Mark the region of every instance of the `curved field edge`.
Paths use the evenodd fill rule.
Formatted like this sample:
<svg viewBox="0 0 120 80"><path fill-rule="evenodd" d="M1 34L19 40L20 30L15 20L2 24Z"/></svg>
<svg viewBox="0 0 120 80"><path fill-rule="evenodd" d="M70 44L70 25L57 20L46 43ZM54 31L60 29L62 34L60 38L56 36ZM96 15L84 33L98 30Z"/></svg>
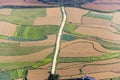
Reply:
<svg viewBox="0 0 120 80"><path fill-rule="evenodd" d="M0 43L0 56L19 56L23 55L34 54L36 52L37 52L47 49L51 47L53 47L53 45L39 46L25 47L20 47L20 44L18 43Z"/></svg>
<svg viewBox="0 0 120 80"><path fill-rule="evenodd" d="M70 23L66 23L65 28L64 26L64 31L70 34L75 35L80 38L85 39L86 39L98 42L100 45L101 43L101 47L102 46L105 48L113 50L120 50L120 45L116 43L106 41L96 36L92 36L87 34L84 34L76 32L75 33L75 29L77 29L77 25L76 27L75 25Z"/></svg>
<svg viewBox="0 0 120 80"><path fill-rule="evenodd" d="M0 38L3 39L15 41L23 41L21 42L28 41L37 41L44 40L48 38L47 35L57 34L59 29L59 27L55 25L50 25L36 26L30 25L32 26L20 25L22 26L18 26L16 30L17 30L15 34L13 35L15 36L10 36L10 37L2 35L0 35Z"/></svg>
<svg viewBox="0 0 120 80"><path fill-rule="evenodd" d="M18 26L17 29L17 30L14 36L9 38L9 39L19 41L36 41L43 40L47 39L47 35L57 34L59 29L59 27L54 25L50 25L36 26L30 25L32 26L20 25L22 26Z"/></svg>

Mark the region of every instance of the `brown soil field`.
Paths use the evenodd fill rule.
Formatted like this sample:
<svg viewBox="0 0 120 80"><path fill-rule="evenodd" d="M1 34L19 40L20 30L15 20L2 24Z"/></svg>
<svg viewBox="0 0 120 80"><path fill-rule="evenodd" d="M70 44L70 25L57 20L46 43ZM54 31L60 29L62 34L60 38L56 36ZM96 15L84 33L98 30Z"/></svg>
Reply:
<svg viewBox="0 0 120 80"><path fill-rule="evenodd" d="M33 24L34 25L60 25L61 24L62 16L60 8L46 8L46 10L47 16L45 17L40 17L36 18L36 19Z"/></svg>
<svg viewBox="0 0 120 80"><path fill-rule="evenodd" d="M37 69L35 70L29 70L28 73L28 77L27 75L28 80L47 80L49 75L48 71L50 70L47 70Z"/></svg>
<svg viewBox="0 0 120 80"><path fill-rule="evenodd" d="M120 74L119 73L107 72L100 72L100 73L86 74L85 75L95 78L97 80L101 80L110 78L109 79L111 78L120 77ZM79 75L74 76L60 77L60 80L64 80L74 78L79 78L83 76L85 76L81 74Z"/></svg>
<svg viewBox="0 0 120 80"><path fill-rule="evenodd" d="M37 46L50 45L54 45L55 44L56 36L57 35L49 35L47 39L42 41L37 41L25 42L20 42L20 46L22 47L29 46Z"/></svg>
<svg viewBox="0 0 120 80"><path fill-rule="evenodd" d="M89 9L99 10L104 11L108 12L106 11L112 11L119 10L120 8L120 4L119 6L120 2L119 0L95 0L94 2L85 4L86 5L82 5L82 7Z"/></svg>
<svg viewBox="0 0 120 80"><path fill-rule="evenodd" d="M97 18L90 17L84 16L82 19L82 23L86 25L94 25L92 24L97 25L110 26L111 24L111 22L109 20Z"/></svg>
<svg viewBox="0 0 120 80"><path fill-rule="evenodd" d="M109 26L99 25L93 25L95 24L91 25L93 24L89 25L85 25L77 24L77 26L81 27L79 26L86 27L93 27L105 29L109 30L113 32L117 32L119 30L116 30L113 26Z"/></svg>
<svg viewBox="0 0 120 80"><path fill-rule="evenodd" d="M72 8L69 7L65 8L67 16L67 21L69 22L76 23L80 23L81 25L81 20L83 15L87 14L89 11L88 10L84 10L79 8Z"/></svg>
<svg viewBox="0 0 120 80"><path fill-rule="evenodd" d="M77 67L66 69L57 70L56 73L60 75L61 77L64 76L69 76L76 75L80 74L80 69L79 71L80 67L79 66Z"/></svg>
<svg viewBox="0 0 120 80"><path fill-rule="evenodd" d="M18 26L7 22L0 21L0 35L11 36L13 36L16 31L16 26Z"/></svg>
<svg viewBox="0 0 120 80"><path fill-rule="evenodd" d="M77 62L73 63L59 63L57 66L57 72L55 72L61 76L59 77L67 76L71 77L71 76L80 74L81 73L79 69L81 68L79 67L81 67L86 63L80 62Z"/></svg>
<svg viewBox="0 0 120 80"><path fill-rule="evenodd" d="M120 24L120 12L115 12L112 20L113 23Z"/></svg>
<svg viewBox="0 0 120 80"><path fill-rule="evenodd" d="M82 42L80 43L71 44L71 45L64 48L60 51L60 57L86 57L95 56L99 56L105 54L102 52L98 52L100 51L95 50L93 46L95 45L88 42Z"/></svg>
<svg viewBox="0 0 120 80"><path fill-rule="evenodd" d="M118 34L116 34L112 32L105 29L96 28L86 27L78 27L80 28L76 29L76 32L79 32L84 34L88 34L93 36L97 36L101 38L106 39L112 41L112 40L115 41L120 41L120 35ZM102 32L102 33L101 34L101 32Z"/></svg>
<svg viewBox="0 0 120 80"><path fill-rule="evenodd" d="M0 9L0 15L11 15L12 9L6 9L8 8L4 9Z"/></svg>
<svg viewBox="0 0 120 80"><path fill-rule="evenodd" d="M112 50L106 49L103 47L98 43L93 41L81 39L76 40L67 42L63 42L61 45L61 50L59 55L61 56L59 57L77 57L81 56L82 57L97 56L101 55L108 52L119 52L120 50ZM85 54L86 53L88 54Z"/></svg>
<svg viewBox="0 0 120 80"><path fill-rule="evenodd" d="M31 54L27 55L19 56L0 56L0 62L29 62L32 61L30 62L35 61L39 61L43 59L53 52L53 49L55 48L47 48L49 49L42 50L42 51Z"/></svg>
<svg viewBox="0 0 120 80"><path fill-rule="evenodd" d="M90 73L103 72L120 72L120 67L119 69L120 65L120 62L116 63L109 64L105 64L101 65L103 64L99 65L96 64L84 66L82 69L83 73L88 74L86 73Z"/></svg>
<svg viewBox="0 0 120 80"><path fill-rule="evenodd" d="M120 77L120 74L119 73L107 72L103 72L99 73L89 74L86 74L86 75L96 78L96 80L106 79L111 78Z"/></svg>

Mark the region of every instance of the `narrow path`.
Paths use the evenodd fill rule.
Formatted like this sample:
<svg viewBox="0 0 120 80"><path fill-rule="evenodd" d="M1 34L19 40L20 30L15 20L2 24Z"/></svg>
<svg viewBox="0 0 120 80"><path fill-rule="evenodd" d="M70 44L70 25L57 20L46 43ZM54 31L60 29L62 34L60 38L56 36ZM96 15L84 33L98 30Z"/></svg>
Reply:
<svg viewBox="0 0 120 80"><path fill-rule="evenodd" d="M63 30L63 29L65 25L66 19L67 19L64 7L61 7L63 16L63 18L59 31L56 44L54 57L51 70L51 74L55 74L56 67L57 63L57 60L60 48L60 42Z"/></svg>

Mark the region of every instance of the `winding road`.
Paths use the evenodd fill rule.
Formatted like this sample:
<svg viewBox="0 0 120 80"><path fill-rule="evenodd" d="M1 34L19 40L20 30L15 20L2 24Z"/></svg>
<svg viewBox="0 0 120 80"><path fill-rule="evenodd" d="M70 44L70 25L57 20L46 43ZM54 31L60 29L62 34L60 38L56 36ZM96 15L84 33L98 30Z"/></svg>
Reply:
<svg viewBox="0 0 120 80"><path fill-rule="evenodd" d="M61 7L63 16L63 19L61 23L58 35L56 43L55 52L54 56L51 70L51 74L55 74L57 62L58 54L59 56L60 47L60 43L62 34L65 24L67 18L64 7Z"/></svg>

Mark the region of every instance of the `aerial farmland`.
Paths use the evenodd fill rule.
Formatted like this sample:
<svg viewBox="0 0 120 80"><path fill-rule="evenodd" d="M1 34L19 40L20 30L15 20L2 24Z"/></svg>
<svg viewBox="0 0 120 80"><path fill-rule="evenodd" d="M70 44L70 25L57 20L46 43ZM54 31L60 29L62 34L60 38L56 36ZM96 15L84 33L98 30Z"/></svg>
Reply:
<svg viewBox="0 0 120 80"><path fill-rule="evenodd" d="M58 75L60 80L70 80L83 78L84 76L88 76L97 80L120 80L120 68L119 70L120 64L120 22L119 20L120 16L119 5L113 3L120 3L116 0L111 1L109 0L103 1L105 0L96 0L93 2L88 2L83 4L79 7L70 7L65 5L61 6L54 4L47 4L39 1L33 0L35 1L24 0L18 1L16 0L5 3L5 1L0 1L1 6L5 6L0 8L0 80L52 80L51 75L55 76ZM108 2L112 3L115 7L110 8ZM102 5L102 7L97 7L96 4L100 6ZM105 7L107 8L103 8L103 2ZM13 6L7 6L11 4ZM58 52L56 55L56 50ZM55 64L55 67L52 66ZM52 72L52 68L54 72ZM58 79L53 79L56 80Z"/></svg>

